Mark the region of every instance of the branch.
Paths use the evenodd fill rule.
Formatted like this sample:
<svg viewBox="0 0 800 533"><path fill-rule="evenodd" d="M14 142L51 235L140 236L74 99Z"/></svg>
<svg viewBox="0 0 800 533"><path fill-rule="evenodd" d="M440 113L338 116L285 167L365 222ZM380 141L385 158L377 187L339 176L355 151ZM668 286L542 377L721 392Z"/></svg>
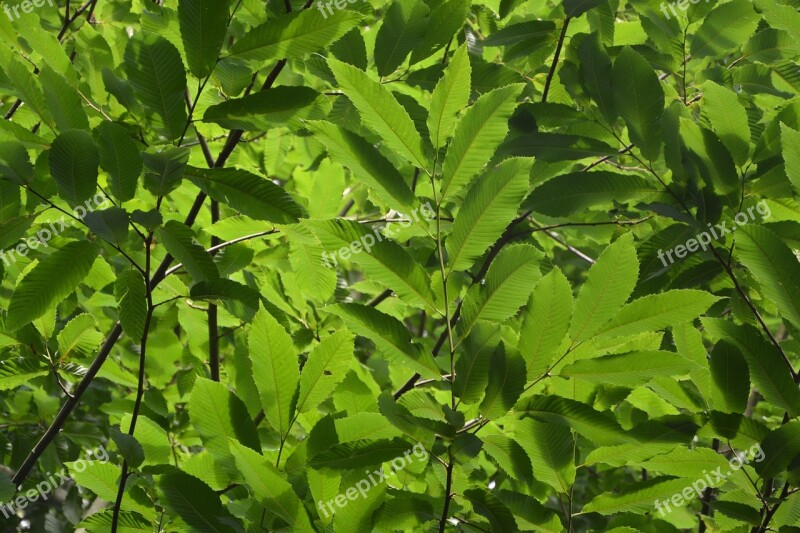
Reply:
<svg viewBox="0 0 800 533"><path fill-rule="evenodd" d="M552 63L546 80L541 102L546 102L552 80L554 76L561 51L571 17L567 16L564 21L557 45Z"/></svg>

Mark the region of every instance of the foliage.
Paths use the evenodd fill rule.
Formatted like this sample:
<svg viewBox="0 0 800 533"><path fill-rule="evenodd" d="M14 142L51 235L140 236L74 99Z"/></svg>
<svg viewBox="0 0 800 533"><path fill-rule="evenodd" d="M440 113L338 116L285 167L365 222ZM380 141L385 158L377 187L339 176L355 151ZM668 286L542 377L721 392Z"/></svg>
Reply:
<svg viewBox="0 0 800 533"><path fill-rule="evenodd" d="M59 531L613 531L797 531L800 526L800 342L800 207L794 197L800 193L800 13L792 0L678 2L597 0L404 0L325 3L247 0L88 0L85 4L63 1L0 16L0 235L2 276L0 338L0 501L34 490L62 468L72 481L0 519L6 530ZM656 508L717 468L731 475L664 513ZM765 459L728 473L730 458L756 446ZM85 451L103 444L110 461L81 462Z"/></svg>

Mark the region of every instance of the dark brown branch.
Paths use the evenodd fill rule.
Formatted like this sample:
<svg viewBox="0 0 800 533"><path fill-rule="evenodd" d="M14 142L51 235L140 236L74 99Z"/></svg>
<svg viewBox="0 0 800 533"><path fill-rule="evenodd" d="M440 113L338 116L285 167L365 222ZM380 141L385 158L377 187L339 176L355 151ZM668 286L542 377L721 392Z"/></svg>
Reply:
<svg viewBox="0 0 800 533"><path fill-rule="evenodd" d="M554 55L553 61L547 76L541 102L546 102L548 96L551 83L555 73L562 48L571 17L567 16L564 21Z"/></svg>

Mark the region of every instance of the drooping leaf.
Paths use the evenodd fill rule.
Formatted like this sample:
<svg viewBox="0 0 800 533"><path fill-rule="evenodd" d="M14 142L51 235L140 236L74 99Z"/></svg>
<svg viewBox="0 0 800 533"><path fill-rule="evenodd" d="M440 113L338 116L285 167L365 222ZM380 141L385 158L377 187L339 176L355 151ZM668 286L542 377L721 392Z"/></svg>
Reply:
<svg viewBox="0 0 800 533"><path fill-rule="evenodd" d="M55 252L43 258L18 284L11 298L8 308L8 315L6 319L6 330L12 331L40 317L52 306L56 305L74 291L89 272L99 251L95 243L84 241L69 242Z"/></svg>
<svg viewBox="0 0 800 533"><path fill-rule="evenodd" d="M187 167L187 176L203 191L217 201L224 203L250 217L259 220L265 220L276 223L295 223L302 214L300 207L286 191L269 180L244 170L232 169L218 169L212 170Z"/></svg>
<svg viewBox="0 0 800 533"><path fill-rule="evenodd" d="M279 471L263 457L256 452L234 440L229 440L230 451L235 458L237 467L242 473L247 484L253 494L263 506L278 515L294 529L300 531L313 531L308 516L301 501L295 493L289 482L285 480Z"/></svg>
<svg viewBox="0 0 800 533"><path fill-rule="evenodd" d="M109 187L111 194L121 202L130 200L135 196L138 179L143 167L142 157L135 143L121 126L111 122L104 121L93 131L99 151L99 159L101 168L109 174L110 178Z"/></svg>
<svg viewBox="0 0 800 533"><path fill-rule="evenodd" d="M403 324L395 318L373 308L353 303L342 303L328 308L330 312L342 317L353 332L373 341L380 352L392 362L408 367L419 373L428 377L439 377L439 368L430 353L421 346L411 342L411 336Z"/></svg>
<svg viewBox="0 0 800 533"><path fill-rule="evenodd" d="M320 141L325 145L335 160L350 170L356 178L375 190L380 197L391 206L408 211L415 202L414 195L397 169L371 144L359 136L341 127L326 121L311 121L306 124L318 136Z"/></svg>
<svg viewBox="0 0 800 533"><path fill-rule="evenodd" d="M175 258L183 264L183 266L195 281L207 281L219 278L219 273L209 253L201 246L195 242L195 236L193 231L185 225L174 220L170 220L156 232L158 239Z"/></svg>
<svg viewBox="0 0 800 533"><path fill-rule="evenodd" d="M753 384L769 402L787 411L793 416L800 412L800 391L793 381L790 369L775 347L762 337L758 330L749 325L735 325L722 319L708 318L703 318L702 322L709 335L715 340L726 340L735 346L746 359Z"/></svg>
<svg viewBox="0 0 800 533"><path fill-rule="evenodd" d="M627 125L629 138L638 148L646 159L653 161L657 159L661 148L661 117L664 107L664 92L656 74L645 59L630 47L625 47L616 58L612 71L615 106Z"/></svg>
<svg viewBox="0 0 800 533"><path fill-rule="evenodd" d="M366 73L354 67L331 58L328 64L342 90L350 99L358 110L363 122L382 137L386 145L420 169L428 168L428 158L425 154L421 137L407 112L386 87L370 78Z"/></svg>
<svg viewBox="0 0 800 533"><path fill-rule="evenodd" d="M375 65L380 76L387 76L396 70L405 60L408 55L419 43L420 39L424 36L428 20L429 7L420 0L399 0L389 6L383 19L383 23L378 31L375 42Z"/></svg>
<svg viewBox="0 0 800 533"><path fill-rule="evenodd" d="M310 88L302 87L278 86L236 99L232 99L210 107L204 112L203 121L215 123L225 128L262 131L276 127L287 126L300 129L305 119L318 119L323 117L330 107L324 96Z"/></svg>
<svg viewBox="0 0 800 533"><path fill-rule="evenodd" d="M227 2L214 0L182 0L178 4L178 17L180 24L181 36L190 72L197 78L202 78L210 75L216 64L227 30L227 23L230 15Z"/></svg>
<svg viewBox="0 0 800 533"><path fill-rule="evenodd" d="M149 32L137 32L128 42L125 52L125 63L127 75L138 100L145 109L147 118L155 129L168 140L177 139L182 133L187 120L187 114L184 93L186 89L186 76L179 52L172 43L163 37Z"/></svg>
<svg viewBox="0 0 800 533"><path fill-rule="evenodd" d="M196 532L213 533L231 532L235 520L223 505L219 496L207 485L197 478L176 469L159 477L158 486L164 497L164 503L166 508L177 515Z"/></svg>
<svg viewBox="0 0 800 533"><path fill-rule="evenodd" d="M525 362L516 351L506 351L501 343L492 356L490 364L491 369L485 395L479 407L481 414L488 419L503 417L513 407L524 389L526 378Z"/></svg>
<svg viewBox="0 0 800 533"><path fill-rule="evenodd" d="M567 216L592 207L612 207L614 202L632 201L656 193L656 187L640 176L623 174L607 171L565 173L549 180L536 188L524 202L523 207L552 216Z"/></svg>
<svg viewBox="0 0 800 533"><path fill-rule="evenodd" d="M53 142L49 155L49 164L51 173L60 193L70 204L75 205L81 204L93 197L96 192L99 162L99 152L90 133L84 130L67 130L60 134Z"/></svg>
<svg viewBox="0 0 800 533"><path fill-rule="evenodd" d="M764 296L777 304L786 318L796 327L800 327L800 264L791 249L771 230L761 225L751 224L740 228L737 234L737 257L744 264L757 280Z"/></svg>

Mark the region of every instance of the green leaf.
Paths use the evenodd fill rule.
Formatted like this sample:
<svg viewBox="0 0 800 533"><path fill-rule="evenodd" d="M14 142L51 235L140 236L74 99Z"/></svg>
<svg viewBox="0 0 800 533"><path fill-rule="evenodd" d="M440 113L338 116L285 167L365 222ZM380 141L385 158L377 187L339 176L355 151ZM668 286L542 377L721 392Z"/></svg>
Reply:
<svg viewBox="0 0 800 533"><path fill-rule="evenodd" d="M489 380L490 368L490 362L495 349L499 341L499 328L485 323L478 323L473 329L469 336L465 339L464 349L460 351L460 356L455 365L456 375L453 385L454 394L465 404L475 404L483 395Z"/></svg>
<svg viewBox="0 0 800 533"><path fill-rule="evenodd" d="M49 155L49 165L51 173L61 196L67 200L73 206L81 204L93 197L96 192L99 162L99 153L90 133L83 130L67 130L60 134L53 142Z"/></svg>
<svg viewBox="0 0 800 533"><path fill-rule="evenodd" d="M614 99L612 62L600 40L599 34L595 34L582 40L578 47L578 56L580 71L586 91L597 104L607 124L613 124L617 117L617 112Z"/></svg>
<svg viewBox="0 0 800 533"><path fill-rule="evenodd" d="M145 279L138 270L132 269L119 273L115 286L115 294L119 309L119 319L124 332L137 343L141 339L144 332L147 312L146 287Z"/></svg>
<svg viewBox="0 0 800 533"><path fill-rule="evenodd" d="M691 321L707 311L709 307L720 299L704 291L686 289L670 290L660 294L648 295L633 301L620 309L616 316L598 331L594 337L633 335L645 332L660 330L675 325Z"/></svg>
<svg viewBox="0 0 800 533"><path fill-rule="evenodd" d="M337 264L339 258L353 261L359 264L370 279L393 290L408 304L435 310L438 308L430 277L423 267L401 246L395 242L386 238L376 229L372 231L357 222L340 219L328 221L312 221L304 222L315 234L326 249L330 251L330 260Z"/></svg>
<svg viewBox="0 0 800 533"><path fill-rule="evenodd" d="M420 169L427 169L428 159L425 153L421 137L405 108L400 104L386 87L370 78L366 73L348 64L329 58L328 64L342 90L354 104L359 113L364 124L380 135L388 147Z"/></svg>
<svg viewBox="0 0 800 533"><path fill-rule="evenodd" d="M353 332L374 342L379 351L391 362L405 366L429 378L436 378L440 376L439 368L429 351L418 344L413 343L407 328L397 319L374 308L354 303L344 303L330 306L326 309L342 318Z"/></svg>
<svg viewBox="0 0 800 533"><path fill-rule="evenodd" d="M398 0L390 5L383 18L383 23L378 31L375 42L374 61L379 75L383 77L392 73L403 63L410 52L419 45L427 27L429 10L427 5L420 0Z"/></svg>
<svg viewBox="0 0 800 533"><path fill-rule="evenodd" d="M663 89L657 75L644 58L627 45L619 54L615 60L612 73L615 102L615 107L626 123L630 140L635 143L645 158L651 161L658 159L662 141L661 132L661 118L665 102Z"/></svg>
<svg viewBox="0 0 800 533"><path fill-rule="evenodd" d="M184 96L187 84L185 70L181 60L180 54L175 46L163 37L147 32L137 32L128 42L125 52L125 63L127 75L138 101L144 106L148 120L156 130L168 140L174 140L182 134L187 118Z"/></svg>
<svg viewBox="0 0 800 533"><path fill-rule="evenodd" d="M708 335L715 340L726 340L738 348L747 362L753 384L768 402L788 412L792 416L800 415L800 392L793 380L788 366L774 346L761 336L760 332L750 325L736 325L721 319L703 318L702 323Z"/></svg>
<svg viewBox="0 0 800 533"><path fill-rule="evenodd" d="M329 111L330 107L325 96L310 88L302 87L278 86L236 99L232 99L209 107L204 113L203 121L215 123L225 128L240 129L247 131L264 131L278 127L302 128L304 119L320 119Z"/></svg>
<svg viewBox="0 0 800 533"><path fill-rule="evenodd" d="M528 380L534 380L544 373L552 362L568 330L573 305L571 285L557 266L539 281L523 313L523 319L519 338L518 349L525 360Z"/></svg>
<svg viewBox="0 0 800 533"><path fill-rule="evenodd" d="M687 374L694 365L679 354L665 351L639 351L622 354L616 354L590 359L580 360L561 369L559 375L563 377L574 378L596 384L607 384L630 388L645 384L657 377L666 377L681 376Z"/></svg>
<svg viewBox="0 0 800 533"><path fill-rule="evenodd" d="M456 121L456 115L463 109L467 107L470 92L471 69L466 44L457 49L432 93L430 112L426 123L429 131L432 144L435 149L444 146L446 141L450 136Z"/></svg>
<svg viewBox="0 0 800 533"><path fill-rule="evenodd" d="M762 442L760 448L763 453L762 460L754 462L754 466L759 475L765 479L773 478L783 473L797 458L800 453L800 422L791 421L786 424L770 432Z"/></svg>
<svg viewBox="0 0 800 533"><path fill-rule="evenodd" d="M268 423L283 436L287 434L293 414L292 410L293 400L297 390L300 377L296 352L290 336L272 315L262 309L255 315L249 336L249 351L253 374L261 377L255 382Z"/></svg>
<svg viewBox="0 0 800 533"><path fill-rule="evenodd" d="M522 394L526 380L525 362L516 351L506 351L501 343L497 350L493 353L490 364L491 370L485 396L479 407L481 414L488 419L498 419L508 413Z"/></svg>
<svg viewBox="0 0 800 533"><path fill-rule="evenodd" d="M673 495L679 494L687 487L691 487L691 480L660 477L630 484L619 492L607 492L596 496L582 508L582 513L589 513L593 512L605 515L610 515L618 513L630 513L639 514L652 513L659 501L663 507Z"/></svg>
<svg viewBox="0 0 800 533"><path fill-rule="evenodd" d="M94 131L94 137L99 150L99 160L101 168L109 174L109 192L121 202L133 199L137 189L137 182L143 168L143 159L135 143L130 137L124 128L112 122L104 121Z"/></svg>
<svg viewBox="0 0 800 533"><path fill-rule="evenodd" d="M443 164L442 171L443 180L441 185L440 204L457 195L479 173L508 133L508 122L516 105L515 99L522 89L521 83L498 88L483 95L467 110L457 123L453 138L449 145Z"/></svg>
<svg viewBox="0 0 800 533"><path fill-rule="evenodd" d="M361 17L358 13L346 10L337 11L329 16L322 16L314 10L303 10L280 16L252 29L236 41L230 51L231 56L261 62L271 59L298 59L318 51L334 42L357 24Z"/></svg>
<svg viewBox="0 0 800 533"><path fill-rule="evenodd" d="M79 94L64 78L46 65L39 74L44 91L45 101L58 129L62 131L73 129L89 130L89 121L83 107L83 103Z"/></svg>
<svg viewBox="0 0 800 533"><path fill-rule="evenodd" d="M347 331L339 331L325 339L311 351L300 376L299 393L296 412L303 413L316 407L330 395L338 384L344 379L353 358L353 336Z"/></svg>
<svg viewBox="0 0 800 533"><path fill-rule="evenodd" d="M783 124L780 125L781 135L782 156L784 161L784 169L787 176L791 182L795 191L800 191L800 132L793 129ZM3 166L0 166L1 171Z"/></svg>
<svg viewBox="0 0 800 533"><path fill-rule="evenodd" d="M608 321L615 316L628 299L636 285L639 265L631 235L626 234L606 248L589 271L586 281L582 286L577 297L570 327L570 336L574 345L592 337Z"/></svg>
<svg viewBox="0 0 800 533"><path fill-rule="evenodd" d="M463 339L468 335L478 320L485 320L501 323L514 315L527 300L535 284L541 276L540 265L542 254L534 247L527 245L505 246L497 256L487 272L485 283L473 286L467 293L462 308L461 319L458 329L459 336Z"/></svg>
<svg viewBox="0 0 800 533"><path fill-rule="evenodd" d="M536 479L548 484L559 493L564 494L568 493L575 480L576 471L575 466L575 440L569 427L537 421L531 418L525 418L514 423L514 433L516 441L520 444L530 458L531 464L535 465Z"/></svg>
<svg viewBox="0 0 800 533"><path fill-rule="evenodd" d="M162 227L157 230L156 234L158 239L165 247L169 253L182 263L186 270L195 281L206 281L219 278L218 270L209 253L201 246L195 243L195 236L193 231L185 225L175 220L170 220Z"/></svg>
<svg viewBox="0 0 800 533"><path fill-rule="evenodd" d="M190 72L197 78L203 78L209 75L214 70L227 30L227 23L230 16L227 2L215 0L181 0L178 4L178 17L180 24L180 32Z"/></svg>
<svg viewBox="0 0 800 533"><path fill-rule="evenodd" d="M500 156L528 156L535 157L541 161L554 162L583 159L589 157L595 158L605 156L615 155L618 151L604 142L588 137L555 133L548 133L538 132L518 136L503 143L498 152Z"/></svg>
<svg viewBox="0 0 800 533"><path fill-rule="evenodd" d="M585 404L574 400L552 396L536 395L522 399L513 409L521 415L529 415L544 421L568 426L598 445L614 445L627 443L635 440L624 431L613 417L600 412Z"/></svg>
<svg viewBox="0 0 800 533"><path fill-rule="evenodd" d="M4 178L18 185L29 184L33 178L33 174L34 170L25 146L22 143L15 141L9 142L0 142L0 172Z"/></svg>
<svg viewBox="0 0 800 533"><path fill-rule="evenodd" d="M252 449L261 450L256 428L243 402L223 384L200 377L195 382L188 404L189 413L193 426L199 434L206 449L230 472L236 472L234 461L230 451L229 439L233 439Z"/></svg>
<svg viewBox="0 0 800 533"><path fill-rule="evenodd" d="M100 345L103 340L103 336L97 331L94 318L91 315L83 313L71 319L58 334L57 338L58 342L58 355L59 360L67 360L72 356L78 357L87 356L93 353Z"/></svg>
<svg viewBox="0 0 800 533"><path fill-rule="evenodd" d="M529 173L533 161L529 159L506 159L500 165L484 174L469 190L454 222L451 233L446 242L448 256L449 272L468 269L502 234L509 223L516 218L518 207L528 190Z"/></svg>
<svg viewBox="0 0 800 533"><path fill-rule="evenodd" d="M148 151L143 154L143 160L145 168L144 186L148 191L157 196L165 196L178 188L182 181L190 154L189 150L185 148L168 148L155 151Z"/></svg>
<svg viewBox="0 0 800 533"><path fill-rule="evenodd" d="M270 180L244 170L232 169L201 169L188 166L186 175L191 181L212 198L252 218L277 223L295 223L302 214L301 208L287 192Z"/></svg>
<svg viewBox="0 0 800 533"><path fill-rule="evenodd" d="M190 298L214 303L222 305L233 315L246 322L251 322L259 308L260 295L257 291L247 286L229 279L213 279L211 280L201 281L193 285L190 290Z"/></svg>
<svg viewBox="0 0 800 533"><path fill-rule="evenodd" d="M751 134L747 114L744 107L739 101L736 93L709 80L705 82L703 92L703 111L707 116L719 138L731 154L736 164L741 167L747 161L750 148L749 142Z"/></svg>
<svg viewBox="0 0 800 533"><path fill-rule="evenodd" d="M711 386L712 401L715 410L727 413L740 413L745 411L750 391L750 382L747 362L737 348L726 340L721 340L715 346L710 356L710 374L712 379Z"/></svg>
<svg viewBox="0 0 800 533"><path fill-rule="evenodd" d="M782 315L796 327L800 327L800 263L790 247L771 230L761 225L750 224L739 228L736 241L736 253L739 260L753 275L758 282L763 296L777 304Z"/></svg>
<svg viewBox="0 0 800 533"><path fill-rule="evenodd" d="M691 120L681 117L679 120L681 137L689 153L685 156L689 164L695 167L694 172L700 174L705 182L714 188L717 193L726 194L738 204L739 198L740 182L736 172L733 159L728 150L717 135L711 131L698 125ZM735 203L728 201L732 206Z"/></svg>
<svg viewBox="0 0 800 533"><path fill-rule="evenodd" d="M55 252L45 257L18 283L9 303L5 327L9 331L13 331L45 314L47 310L59 303L72 293L89 273L99 250L94 243L82 241L68 243Z"/></svg>
<svg viewBox="0 0 800 533"><path fill-rule="evenodd" d="M471 503L475 512L485 517L489 522L492 531L513 531L518 529L512 513L494 494L483 489L474 488L465 491L464 495Z"/></svg>
<svg viewBox="0 0 800 533"><path fill-rule="evenodd" d="M124 242L127 237L129 228L129 219L126 211L118 207L112 207L107 209L98 211L94 211L87 213L83 220L86 225L94 234L110 243L118 245Z"/></svg>
<svg viewBox="0 0 800 533"><path fill-rule="evenodd" d="M117 448L128 464L133 468L137 468L141 465L145 458L144 451L140 443L131 435L121 432L113 427L111 431L111 436L117 446Z"/></svg>
<svg viewBox="0 0 800 533"><path fill-rule="evenodd" d="M438 50L445 47L455 35L464 25L465 20L469 14L471 0L446 0L435 5L430 14L423 38L415 44L412 51L410 65L415 64L429 57Z"/></svg>
<svg viewBox="0 0 800 533"><path fill-rule="evenodd" d="M693 35L689 49L691 56L698 59L707 56L719 56L733 49L738 49L754 32L760 19L759 15L753 10L753 3L747 0L733 0L729 2L720 4L706 16L701 25Z"/></svg>
<svg viewBox="0 0 800 533"><path fill-rule="evenodd" d="M310 523L306 510L289 482L285 480L281 473L261 455L231 439L230 444L230 450L235 458L237 467L242 474L248 487L258 501L268 510L279 516L289 524L293 531L314 531Z"/></svg>
<svg viewBox="0 0 800 533"><path fill-rule="evenodd" d="M605 206L611 207L614 202L629 202L658 192L656 187L640 176L620 174L608 171L596 171L592 172L578 172L559 175L538 186L524 202L523 207L551 216L567 216L591 208L599 208L606 210Z"/></svg>
<svg viewBox="0 0 800 533"><path fill-rule="evenodd" d="M395 166L387 159L370 143L361 137L341 127L326 121L310 121L306 125L319 139L326 147L335 161L349 169L354 177L368 186L373 188L383 201L395 208L410 212L415 202L415 196Z"/></svg>
<svg viewBox="0 0 800 533"><path fill-rule="evenodd" d="M570 17L578 17L584 13L595 7L606 4L606 0L564 0L563 7L566 14Z"/></svg>
<svg viewBox="0 0 800 533"><path fill-rule="evenodd" d="M515 440L510 439L502 434L483 435L483 445L482 449L510 476L520 481L530 480L533 476L531 462L523 447Z"/></svg>
<svg viewBox="0 0 800 533"><path fill-rule="evenodd" d="M16 388L24 384L28 384L34 379L38 377L45 376L52 371L37 360L30 358L17 358L0 361L0 391L11 390Z"/></svg>
<svg viewBox="0 0 800 533"><path fill-rule="evenodd" d="M231 532L235 520L222 504L220 497L207 485L197 478L176 469L159 477L158 486L163 496L162 501L167 510L178 515L190 527L192 532L203 533L216 533Z"/></svg>
<svg viewBox="0 0 800 533"><path fill-rule="evenodd" d="M344 470L371 467L402 456L404 452L408 451L411 447L405 440L398 438L392 439L365 439L353 442L336 444L325 450L318 453L308 462L308 466L318 469L325 468Z"/></svg>

